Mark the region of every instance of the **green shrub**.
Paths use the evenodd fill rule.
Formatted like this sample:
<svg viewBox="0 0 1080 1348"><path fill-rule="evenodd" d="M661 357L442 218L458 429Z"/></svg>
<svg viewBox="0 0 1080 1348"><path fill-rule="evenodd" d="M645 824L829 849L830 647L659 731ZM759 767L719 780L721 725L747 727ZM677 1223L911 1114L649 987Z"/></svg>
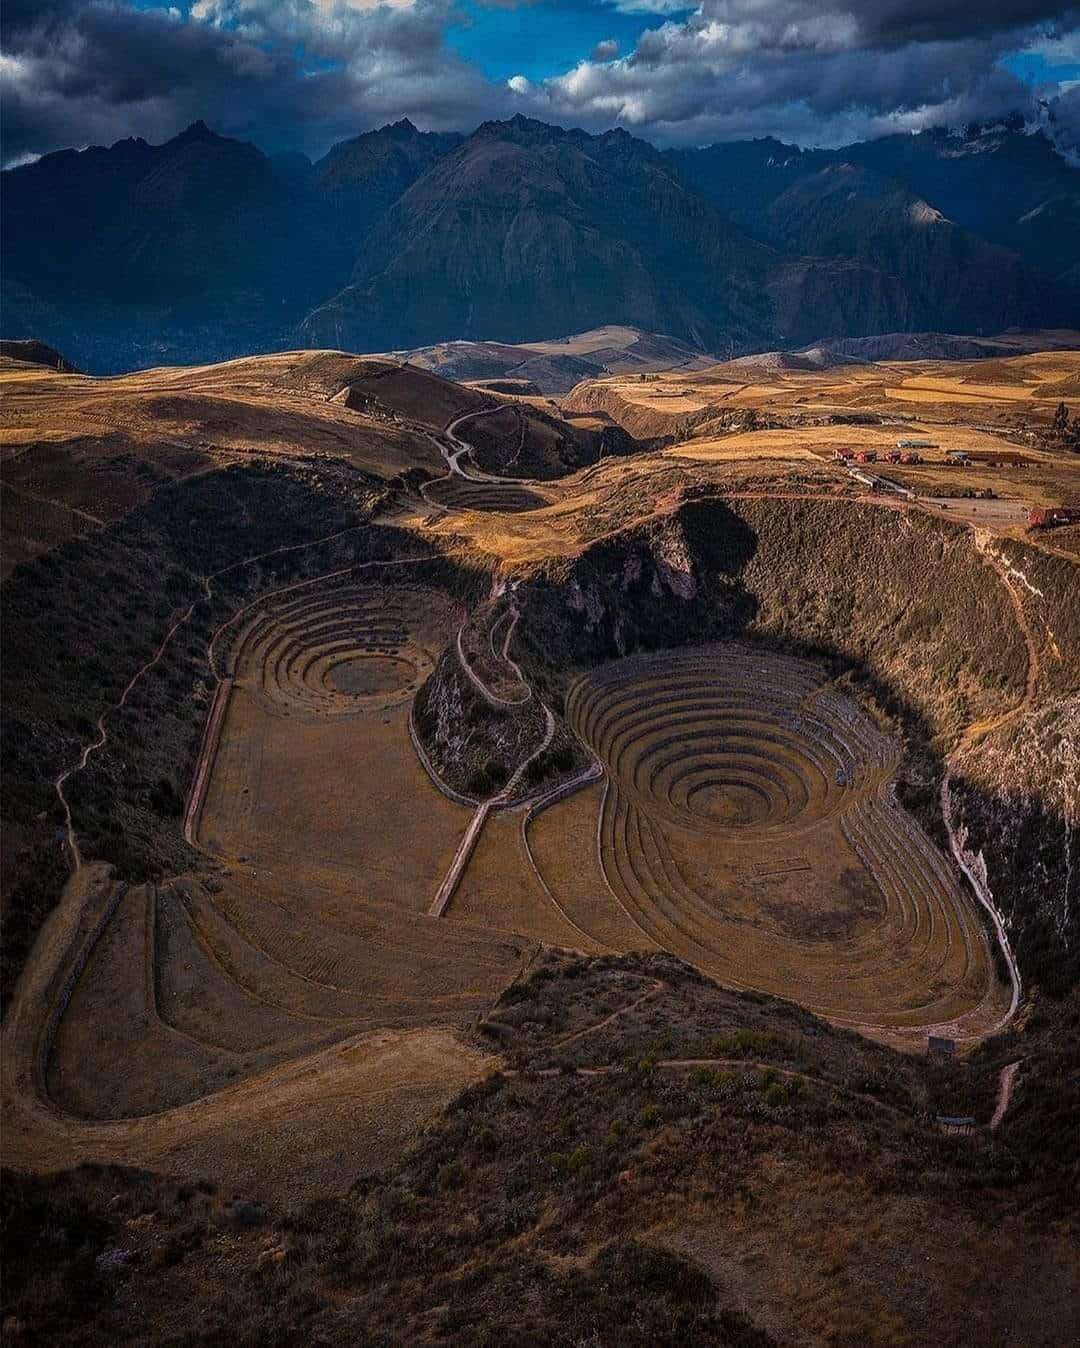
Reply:
<svg viewBox="0 0 1080 1348"><path fill-rule="evenodd" d="M437 1179L439 1190L448 1191L459 1188L465 1180L465 1169L459 1162L449 1162L440 1167Z"/></svg>
<svg viewBox="0 0 1080 1348"><path fill-rule="evenodd" d="M567 1169L571 1175L580 1175L590 1170L594 1163L594 1152L592 1146L581 1144L571 1152L567 1160Z"/></svg>
<svg viewBox="0 0 1080 1348"><path fill-rule="evenodd" d="M610 1124L604 1139L604 1143L606 1147L611 1148L617 1147L623 1136L624 1131L623 1126L620 1120L615 1119Z"/></svg>

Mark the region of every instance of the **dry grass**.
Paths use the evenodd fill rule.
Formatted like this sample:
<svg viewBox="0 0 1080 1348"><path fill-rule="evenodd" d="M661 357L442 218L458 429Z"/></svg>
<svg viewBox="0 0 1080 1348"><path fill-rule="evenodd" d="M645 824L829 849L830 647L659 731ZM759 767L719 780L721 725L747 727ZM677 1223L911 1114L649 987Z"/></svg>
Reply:
<svg viewBox="0 0 1080 1348"><path fill-rule="evenodd" d="M582 948L588 944L579 931L565 919L545 892L530 865L522 841L519 816L513 814L503 814L487 821L477 846L448 911L451 921L522 935L530 939L572 948Z"/></svg>
<svg viewBox="0 0 1080 1348"><path fill-rule="evenodd" d="M401 375L390 362L363 362L340 353L295 352L199 367L154 369L109 379L57 373L0 358L0 386L4 402L0 479L15 492L5 499L5 566L41 554L66 536L86 531L82 511L103 523L118 519L164 484L251 456L332 459L387 479L413 467L437 474L443 463L424 426L410 419L415 406L431 398L412 386L432 378L419 370ZM384 400L371 410L353 410L332 396L373 366L391 368L395 378L377 383ZM54 518L44 522L41 511L51 506Z"/></svg>
<svg viewBox="0 0 1080 1348"><path fill-rule="evenodd" d="M933 1127L933 1112L961 1100L984 1118L992 1073L898 1056L824 1025L792 1005L724 992L668 957L578 960L548 956L502 997L483 1027L516 1064L461 1093L404 1153L350 1190L293 1206L251 1189L222 1191L115 1169L90 1168L46 1179L4 1176L5 1338L62 1344L167 1343L405 1342L460 1347L617 1341L638 1348L904 1345L1018 1342L1047 1348L1076 1339L1076 1234L1076 1217L1052 1169L1013 1147L1008 1133L949 1139ZM401 1040L367 1048L384 1079L400 1082ZM718 1045L737 1056L722 1068L680 1068L670 1060L714 1054ZM413 1050L431 1071L446 1063L432 1038ZM242 1139L265 1163L269 1128ZM276 1116L284 1101L270 1091L265 1114ZM309 1164L306 1137L296 1164Z"/></svg>

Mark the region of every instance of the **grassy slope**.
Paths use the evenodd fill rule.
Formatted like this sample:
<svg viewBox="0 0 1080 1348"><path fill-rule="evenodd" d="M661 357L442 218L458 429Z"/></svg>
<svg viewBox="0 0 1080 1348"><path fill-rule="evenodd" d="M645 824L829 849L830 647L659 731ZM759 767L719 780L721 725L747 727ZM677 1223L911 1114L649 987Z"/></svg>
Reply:
<svg viewBox="0 0 1080 1348"><path fill-rule="evenodd" d="M142 1175L87 1169L50 1180L6 1176L3 1216L8 1261L5 1312L23 1340L59 1343L228 1343L657 1344L883 1343L1066 1342L1080 1330L1075 1305L1045 1298L1046 1282L1075 1276L1077 1227L1060 1164L1018 1127L967 1138L945 1137L931 1122L940 1109L971 1111L985 1121L992 1091L991 1065L969 1067L901 1057L830 1028L789 1004L725 993L666 955L584 960L552 953L505 995L480 1029L499 1039L514 1068L464 1092L399 1164L353 1191L285 1214ZM670 1068L667 1058L700 1056L730 1060L698 1069Z"/></svg>
<svg viewBox="0 0 1080 1348"><path fill-rule="evenodd" d="M5 817L3 978L5 995L66 875L62 815L52 780L96 735L96 718L117 704L127 682L154 654L172 623L195 601L195 609L158 662L135 687L121 711L109 711L109 742L69 784L68 792L84 858L111 860L124 878L137 879L190 864L193 856L180 837L180 819L212 680L205 656L208 637L229 614L260 591L364 557L392 542L383 532L375 543L363 529L323 546L302 549L221 576L207 602L200 577L265 551L309 542L365 522L380 492L363 474L299 473L287 468L251 466L203 476L166 488L115 525L17 569L3 588Z"/></svg>

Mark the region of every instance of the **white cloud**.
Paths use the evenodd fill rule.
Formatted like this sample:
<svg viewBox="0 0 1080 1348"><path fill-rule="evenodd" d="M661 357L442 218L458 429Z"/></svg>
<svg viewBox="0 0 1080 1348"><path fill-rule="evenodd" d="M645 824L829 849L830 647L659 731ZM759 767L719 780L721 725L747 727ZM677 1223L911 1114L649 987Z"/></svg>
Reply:
<svg viewBox="0 0 1080 1348"><path fill-rule="evenodd" d="M682 0L617 0L658 16L633 49L622 52L611 37L564 75L543 81L488 79L447 45L447 30L460 17L452 0L196 0L189 20L162 9L134 9L130 0L6 0L0 13L5 56L0 61L6 154L13 156L134 134L161 140L199 117L225 133L253 139L268 149L299 148L318 155L334 140L406 115L423 128L471 130L479 121L518 112L596 131L620 122L663 145L770 134L808 144L832 144L945 122L986 120L1014 107L1033 112L1033 92L999 63L1006 54L1023 49L1063 66L1077 56L1079 11L1048 0L935 0L933 7L899 0L705 0L684 20L665 19ZM1064 89L1051 83L1038 96L1052 98Z"/></svg>

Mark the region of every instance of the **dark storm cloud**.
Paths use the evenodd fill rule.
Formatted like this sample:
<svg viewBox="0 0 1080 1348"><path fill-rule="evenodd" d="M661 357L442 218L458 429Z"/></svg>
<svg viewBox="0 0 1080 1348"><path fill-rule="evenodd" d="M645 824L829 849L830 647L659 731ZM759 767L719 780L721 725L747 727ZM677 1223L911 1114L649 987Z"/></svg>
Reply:
<svg viewBox="0 0 1080 1348"><path fill-rule="evenodd" d="M296 148L318 154L333 141L406 114L424 127L469 129L487 117L526 114L597 130L619 123L662 143L701 143L711 139L770 134L811 144L833 144L886 132L997 116L1013 107L1033 110L1033 92L999 62L1009 52L1077 33L1077 9L1031 0L990 0L983 4L897 0L703 0L690 18L672 23L657 12L654 26L621 55L613 40L600 43L574 71L542 82L489 80L446 46L455 0L418 0L393 7L368 0L195 0L190 17L163 9L136 9L124 0L5 0L0 15L4 162L68 145L111 142L128 134L163 140L199 117L223 133L250 138L269 149ZM1036 93L1061 104L1060 129L1074 125L1076 100L1055 86ZM665 8L665 0L616 0L620 7L651 12ZM569 10L592 0L557 0Z"/></svg>
<svg viewBox="0 0 1080 1348"><path fill-rule="evenodd" d="M872 0L853 7L858 15L860 28L868 41L885 45L912 42L954 40L1060 20L1066 7L1058 0L996 0L978 3L950 0L936 3L932 0Z"/></svg>
<svg viewBox="0 0 1080 1348"><path fill-rule="evenodd" d="M130 134L161 140L201 117L221 132L252 137L269 148L299 148L318 154L333 140L408 113L419 123L437 128L471 123L479 110L498 110L509 91L495 87L445 48L447 4L428 1L408 8L343 8L330 14L305 0L287 3L202 3L191 21L162 10L135 10L123 4L59 2L43 6L18 0L4 5L3 132L5 162L68 145L107 143Z"/></svg>
<svg viewBox="0 0 1080 1348"><path fill-rule="evenodd" d="M619 123L668 143L771 134L812 144L833 144L885 133L996 117L1014 108L1035 115L1033 91L1001 64L1001 57L1025 45L1033 35L1075 31L1077 11L1013 0L976 7L947 0L913 7L898 0L870 0L855 7L836 3L805 4L795 0L703 0L699 10L684 23L667 23L643 35L634 51L620 61L587 62L543 87L553 117ZM1056 22L1039 28L1030 25L1052 13Z"/></svg>

